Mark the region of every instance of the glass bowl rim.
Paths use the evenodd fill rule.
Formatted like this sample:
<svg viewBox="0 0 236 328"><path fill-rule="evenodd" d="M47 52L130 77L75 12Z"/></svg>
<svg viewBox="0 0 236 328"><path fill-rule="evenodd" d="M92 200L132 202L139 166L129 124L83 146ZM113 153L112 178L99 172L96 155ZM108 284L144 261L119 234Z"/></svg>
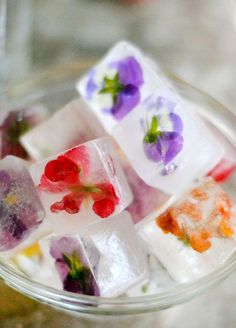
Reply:
<svg viewBox="0 0 236 328"><path fill-rule="evenodd" d="M213 286L233 272L236 267L236 255L234 252L224 264L209 274L191 283L180 284L170 290L150 295L146 295L135 297L128 297L110 298L80 295L46 286L32 280L15 270L0 259L0 277L9 285L13 288L30 297L53 306L67 310L85 314L106 315L116 315L137 314L156 311L162 309L184 302L205 290ZM211 109L207 111L203 109L199 113L207 119L211 119L211 123L223 133L236 149L236 137L235 128L236 118L235 114L211 96L170 73L167 73L168 78L177 88L180 93L185 91L189 95L196 101L205 106L210 104ZM26 93L34 92L35 88L45 89L46 84L61 83L67 80L75 82L82 72L90 67L91 61L86 62L77 62L55 68L39 74L25 82L9 88L1 95L10 100L19 97ZM216 109L213 122L209 112L213 112L213 108Z"/></svg>

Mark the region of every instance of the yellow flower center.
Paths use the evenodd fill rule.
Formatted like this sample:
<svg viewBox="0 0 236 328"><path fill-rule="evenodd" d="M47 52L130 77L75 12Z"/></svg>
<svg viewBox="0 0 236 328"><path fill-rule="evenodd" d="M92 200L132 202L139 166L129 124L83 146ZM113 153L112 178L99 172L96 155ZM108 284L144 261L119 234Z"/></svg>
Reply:
<svg viewBox="0 0 236 328"><path fill-rule="evenodd" d="M14 193L10 192L11 193L8 193L5 199L5 202L9 205L13 205L17 203L18 202L18 198Z"/></svg>

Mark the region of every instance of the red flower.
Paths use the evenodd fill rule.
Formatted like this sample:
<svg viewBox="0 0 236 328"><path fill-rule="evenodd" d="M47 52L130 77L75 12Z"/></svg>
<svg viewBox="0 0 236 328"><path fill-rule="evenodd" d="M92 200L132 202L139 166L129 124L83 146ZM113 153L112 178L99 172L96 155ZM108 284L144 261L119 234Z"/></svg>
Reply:
<svg viewBox="0 0 236 328"><path fill-rule="evenodd" d="M213 177L215 181L222 183L226 181L230 176L232 174L236 171L236 163L224 159L214 167L207 175Z"/></svg>
<svg viewBox="0 0 236 328"><path fill-rule="evenodd" d="M104 199L94 202L93 207L93 211L99 216L103 218L105 218L109 216L114 212L115 208L115 204L112 200L108 199Z"/></svg>
<svg viewBox="0 0 236 328"><path fill-rule="evenodd" d="M90 157L88 152L85 146L81 145L83 146L78 146L67 151L64 155L66 158L78 164L80 167L83 175L87 176L89 174L90 164Z"/></svg>
<svg viewBox="0 0 236 328"><path fill-rule="evenodd" d="M63 199L59 202L54 203L51 207L51 212L59 212L64 210L70 214L74 214L79 212L82 203L86 198L91 197L94 202L93 206L93 210L99 217L105 218L111 215L115 210L116 205L119 203L119 199L116 195L112 184L100 184L93 186L80 186L73 188L73 192L63 197Z"/></svg>
<svg viewBox="0 0 236 328"><path fill-rule="evenodd" d="M93 211L98 215L103 218L105 218L111 215L115 210L116 205L119 203L119 198L116 196L114 188L112 184L101 184L96 186L100 191L91 195L94 201L93 207Z"/></svg>
<svg viewBox="0 0 236 328"><path fill-rule="evenodd" d="M59 212L63 210L70 214L75 214L79 212L80 210L81 205L84 199L83 195L77 195L73 193L72 193L63 197L63 199L59 202L54 203L50 208L52 212Z"/></svg>
<svg viewBox="0 0 236 328"><path fill-rule="evenodd" d="M79 166L69 159L63 156L59 156L56 160L51 160L53 161L48 162L45 168L45 177L49 180L53 182L65 181L65 182L74 184L72 183L78 182L80 169Z"/></svg>
<svg viewBox="0 0 236 328"><path fill-rule="evenodd" d="M81 180L89 174L89 164L87 152L84 146L73 148L73 149L58 157L58 158L47 163L39 185L40 190L49 193L54 193L69 192L59 201L51 205L50 210L55 213L65 210L68 214L75 214L79 212L83 201L89 197L93 200L93 211L98 215L103 218L110 216L115 210L116 205L119 203L119 199L116 194L113 185L109 183L103 183L91 185L86 185L81 183Z"/></svg>

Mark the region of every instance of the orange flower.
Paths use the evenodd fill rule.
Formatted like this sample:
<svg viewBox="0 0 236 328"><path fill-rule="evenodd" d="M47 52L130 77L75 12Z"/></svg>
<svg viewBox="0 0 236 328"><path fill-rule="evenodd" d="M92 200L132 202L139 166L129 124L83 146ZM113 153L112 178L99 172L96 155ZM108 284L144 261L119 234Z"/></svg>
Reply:
<svg viewBox="0 0 236 328"><path fill-rule="evenodd" d="M190 241L189 239L192 248L196 251L200 253L204 252L210 248L211 246L211 242L209 239L211 236L210 232L204 229L204 230L197 232L193 233L190 237Z"/></svg>
<svg viewBox="0 0 236 328"><path fill-rule="evenodd" d="M172 213L173 216L177 219L179 215L184 214L189 217L194 221L200 221L202 218L201 212L198 206L198 205L192 203L188 201L183 201L177 208L173 208Z"/></svg>
<svg viewBox="0 0 236 328"><path fill-rule="evenodd" d="M227 219L227 220L231 218L231 213L230 209L231 209L233 205L232 201L228 195L224 192L221 192L219 196L218 197L217 201L216 206L218 210L223 217L223 218Z"/></svg>
<svg viewBox="0 0 236 328"><path fill-rule="evenodd" d="M232 238L234 235L234 231L230 226L228 221L229 220L225 218L221 220L219 226L219 233L224 237L228 238Z"/></svg>
<svg viewBox="0 0 236 328"><path fill-rule="evenodd" d="M161 228L164 233L171 233L177 236L180 236L181 234L181 230L178 225L177 221L175 220L171 214L171 211L167 211L159 217L156 218L156 224Z"/></svg>
<svg viewBox="0 0 236 328"><path fill-rule="evenodd" d="M209 199L209 194L208 196L207 192L202 191L200 188L197 188L193 189L191 193L192 197L200 201L205 201Z"/></svg>

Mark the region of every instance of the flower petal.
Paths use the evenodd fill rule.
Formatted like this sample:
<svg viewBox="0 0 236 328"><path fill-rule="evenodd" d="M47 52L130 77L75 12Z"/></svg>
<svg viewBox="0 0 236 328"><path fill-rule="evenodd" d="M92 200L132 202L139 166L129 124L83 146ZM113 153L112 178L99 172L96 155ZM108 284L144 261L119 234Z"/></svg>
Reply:
<svg viewBox="0 0 236 328"><path fill-rule="evenodd" d="M87 175L89 173L90 163L90 158L89 153L87 149L84 145L82 145L73 148L67 151L63 156L69 159L75 163L75 164L81 168L83 175Z"/></svg>
<svg viewBox="0 0 236 328"><path fill-rule="evenodd" d="M168 99L167 99L163 97L158 97L157 102L157 107L159 110L163 108L163 107L167 109L168 109L168 113L172 113L176 105L176 104Z"/></svg>
<svg viewBox="0 0 236 328"><path fill-rule="evenodd" d="M183 130L183 123L179 115L178 115L174 113L170 113L170 120L172 121L173 127L173 131L179 133L181 133Z"/></svg>
<svg viewBox="0 0 236 328"><path fill-rule="evenodd" d="M62 181L70 183L73 183L78 182L79 178L79 170L78 165L76 165L73 161L69 159L64 156L60 156L55 160L49 161L45 167L45 177L49 180L53 182L57 182Z"/></svg>
<svg viewBox="0 0 236 328"><path fill-rule="evenodd" d="M135 86L131 85L127 85L123 91L117 96L117 99L115 104L112 108L111 112L114 117L118 120L120 120L128 114L140 101L140 94L139 89Z"/></svg>
<svg viewBox="0 0 236 328"><path fill-rule="evenodd" d="M164 132L162 137L160 139L161 141L162 153L164 156L164 164L166 165L172 161L182 149L183 145L183 136L175 132Z"/></svg>
<svg viewBox="0 0 236 328"><path fill-rule="evenodd" d="M119 199L116 194L114 188L112 184L106 183L108 184L102 184L96 185L96 188L101 191L94 193L92 193L91 196L94 201L93 207L93 211L99 216L103 218L105 218L111 215L115 210L116 205L119 203Z"/></svg>
<svg viewBox="0 0 236 328"><path fill-rule="evenodd" d="M2 193L6 192L9 188L11 180L10 175L5 170L1 170L0 173L0 192Z"/></svg>
<svg viewBox="0 0 236 328"><path fill-rule="evenodd" d="M79 212L80 210L80 208L85 196L80 194L81 195L79 195L72 193L65 196L64 196L62 200L51 205L50 210L55 213L65 210L67 213L71 214L75 214Z"/></svg>
<svg viewBox="0 0 236 328"><path fill-rule="evenodd" d="M55 262L55 266L58 273L60 277L60 279L62 282L66 279L68 275L70 270L68 266L63 260L59 259L58 258Z"/></svg>
<svg viewBox="0 0 236 328"><path fill-rule="evenodd" d="M163 160L162 150L161 148L161 144L159 140L157 142L153 143L145 143L144 141L144 151L147 157L151 160L157 162L159 162Z"/></svg>
<svg viewBox="0 0 236 328"><path fill-rule="evenodd" d="M110 199L104 199L94 202L93 206L93 210L96 214L102 218L106 218L110 216L115 210L115 206L114 202Z"/></svg>
<svg viewBox="0 0 236 328"><path fill-rule="evenodd" d="M58 259L63 259L63 254L72 254L76 251L77 251L78 246L78 242L76 238L63 236L65 237L56 238L52 238L50 246L50 252L51 256L57 260Z"/></svg>
<svg viewBox="0 0 236 328"><path fill-rule="evenodd" d="M67 183L62 182L54 183L47 179L44 173L41 178L40 183L38 187L40 191L44 191L50 193L60 193L64 191L68 190L68 186Z"/></svg>
<svg viewBox="0 0 236 328"><path fill-rule="evenodd" d="M94 81L94 77L96 72L93 68L88 74L88 78L86 88L86 99L91 99L93 95L99 88Z"/></svg>
<svg viewBox="0 0 236 328"><path fill-rule="evenodd" d="M135 58L131 56L126 58L118 63L118 69L119 79L121 83L125 85L129 84L137 86L141 86L144 82L143 78L143 74L141 66Z"/></svg>

